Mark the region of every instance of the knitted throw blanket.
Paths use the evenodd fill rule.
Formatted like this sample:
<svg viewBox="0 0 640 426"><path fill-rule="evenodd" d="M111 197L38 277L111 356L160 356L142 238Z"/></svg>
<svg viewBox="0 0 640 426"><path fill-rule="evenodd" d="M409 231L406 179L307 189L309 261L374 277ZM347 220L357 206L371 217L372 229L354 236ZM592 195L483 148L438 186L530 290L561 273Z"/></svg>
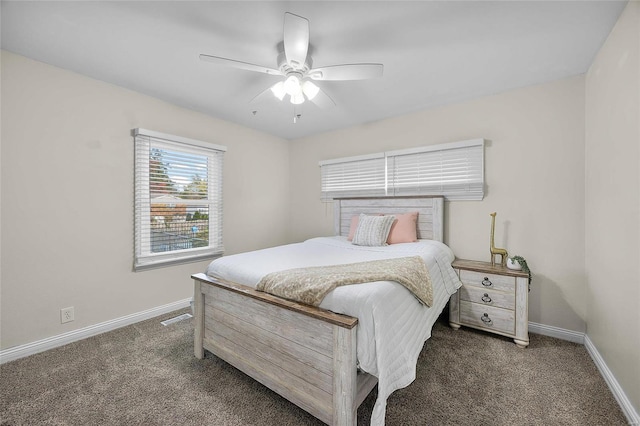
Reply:
<svg viewBox="0 0 640 426"><path fill-rule="evenodd" d="M425 305L431 306L433 302L433 292L429 272L422 258L418 256L370 261L339 265L299 268L275 272L265 275L258 284L256 289L281 297L317 307L326 295L338 286L379 281L395 281L402 285L410 291Z"/></svg>

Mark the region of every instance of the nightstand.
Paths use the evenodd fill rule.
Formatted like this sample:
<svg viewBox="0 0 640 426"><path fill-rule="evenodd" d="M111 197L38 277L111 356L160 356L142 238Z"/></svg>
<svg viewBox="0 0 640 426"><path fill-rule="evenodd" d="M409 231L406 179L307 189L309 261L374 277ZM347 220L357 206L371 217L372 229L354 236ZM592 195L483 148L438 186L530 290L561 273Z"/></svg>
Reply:
<svg viewBox="0 0 640 426"><path fill-rule="evenodd" d="M526 348L529 344L528 329L528 296L529 286L527 273L509 269L500 265L492 266L490 262L485 262L457 259L451 264L463 285L450 299L450 307L449 320L451 327L458 330L462 325L513 338L514 342L520 347Z"/></svg>

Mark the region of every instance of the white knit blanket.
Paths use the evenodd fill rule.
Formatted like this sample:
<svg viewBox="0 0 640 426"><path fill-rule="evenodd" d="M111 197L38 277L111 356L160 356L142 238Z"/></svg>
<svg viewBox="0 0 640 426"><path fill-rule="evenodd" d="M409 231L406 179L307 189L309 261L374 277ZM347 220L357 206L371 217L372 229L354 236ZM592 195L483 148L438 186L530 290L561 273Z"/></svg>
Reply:
<svg viewBox="0 0 640 426"><path fill-rule="evenodd" d="M353 263L348 264L301 268L297 268L274 272L264 276L257 285L256 289L281 297L314 306L319 306L326 295L337 287L345 285L381 281L393 281L402 285L415 295L419 300L427 306L432 306L433 300L433 294L430 276L423 259L418 256L397 258Z"/></svg>

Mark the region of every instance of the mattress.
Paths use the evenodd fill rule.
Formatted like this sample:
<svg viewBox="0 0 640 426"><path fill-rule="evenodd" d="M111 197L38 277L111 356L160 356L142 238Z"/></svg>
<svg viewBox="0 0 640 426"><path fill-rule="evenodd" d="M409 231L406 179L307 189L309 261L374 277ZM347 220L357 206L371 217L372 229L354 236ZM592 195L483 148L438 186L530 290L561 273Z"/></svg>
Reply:
<svg viewBox="0 0 640 426"><path fill-rule="evenodd" d="M384 425L387 398L394 391L410 384L415 378L417 360L424 343L431 335L431 329L450 297L461 285L455 272L450 265L455 256L449 247L440 242L429 240L378 247L355 246L344 237L320 237L297 243L223 257L211 262L206 271L207 275L254 287L264 275L277 271L301 267L334 265L419 255L424 259L431 277L434 299L431 308L421 304L413 294L396 282L384 281L343 286L336 288L326 296L319 307L358 318L357 341L358 368L378 378L378 395L371 419L371 425Z"/></svg>

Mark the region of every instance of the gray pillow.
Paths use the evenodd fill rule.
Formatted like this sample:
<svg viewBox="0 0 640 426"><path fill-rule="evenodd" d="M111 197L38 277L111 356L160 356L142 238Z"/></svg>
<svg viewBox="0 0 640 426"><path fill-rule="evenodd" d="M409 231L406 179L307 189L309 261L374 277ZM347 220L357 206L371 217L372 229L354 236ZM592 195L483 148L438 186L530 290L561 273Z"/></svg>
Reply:
<svg viewBox="0 0 640 426"><path fill-rule="evenodd" d="M360 214L359 221L352 243L355 245L366 246L387 246L386 242L392 225L396 217L392 215L380 216L369 216L364 214Z"/></svg>

